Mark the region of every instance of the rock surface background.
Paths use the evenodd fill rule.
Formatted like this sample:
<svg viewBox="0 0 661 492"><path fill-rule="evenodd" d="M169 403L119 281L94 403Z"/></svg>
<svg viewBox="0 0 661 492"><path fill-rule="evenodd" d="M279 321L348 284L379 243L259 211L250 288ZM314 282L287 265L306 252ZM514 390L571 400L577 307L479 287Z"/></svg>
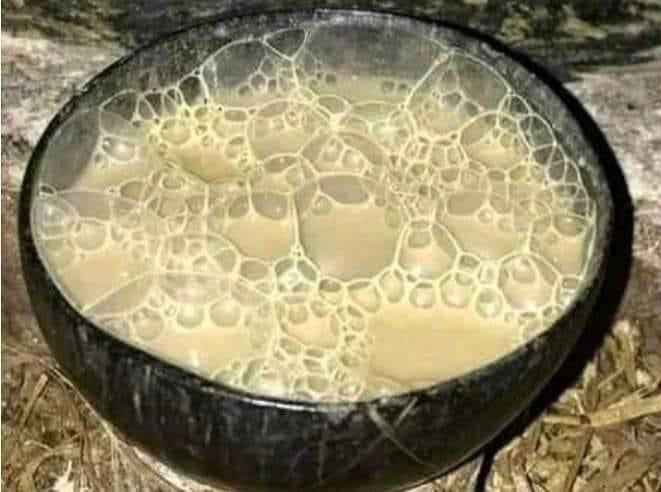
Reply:
<svg viewBox="0 0 661 492"><path fill-rule="evenodd" d="M587 328L606 333L590 361L564 369L558 379L565 391L546 397L542 412L534 413L490 446L484 458L416 491L459 491L473 487L497 491L659 491L661 482L661 0L545 0L534 2L480 0L411 2L406 8L403 2L369 0L360 5L388 10L401 10L469 25L503 40L550 69L583 104L602 129L623 170L634 205L633 258L623 300L611 325ZM244 0L181 2L173 0L6 0L2 5L2 244L2 486L3 490L112 491L209 490L180 477L129 446L91 411L54 365L38 332L21 277L16 238L16 204L23 172L32 149L51 117L79 86L111 62L142 43L211 15L244 9L252 11L306 5L348 6L354 2L332 0L327 2Z"/></svg>

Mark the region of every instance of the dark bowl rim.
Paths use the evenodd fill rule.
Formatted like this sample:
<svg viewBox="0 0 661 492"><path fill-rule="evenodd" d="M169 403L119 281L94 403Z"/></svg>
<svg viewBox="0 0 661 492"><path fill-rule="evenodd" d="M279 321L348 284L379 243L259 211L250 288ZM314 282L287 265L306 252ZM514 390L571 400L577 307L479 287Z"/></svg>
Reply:
<svg viewBox="0 0 661 492"><path fill-rule="evenodd" d="M256 12L251 10L214 15L158 37L142 45L112 62L81 85L54 115L41 135L30 156L20 188L18 215L20 250L28 248L38 263L38 268L63 303L79 321L94 329L103 340L113 344L125 355L129 355L141 362L148 362L164 379L216 397L237 399L253 405L305 412L346 414L357 408L401 403L430 392L437 393L447 392L482 378L489 373L530 351L552 332L573 316L578 306L595 287L608 261L613 241L614 205L612 188L603 170L604 162L595 151L597 173L608 194L602 235L604 239L601 250L591 252L597 256L594 267L571 302L554 322L539 333L500 357L469 371L426 387L392 395L363 400L345 402L339 401L321 402L275 397L248 392L201 376L189 370L169 362L122 340L85 317L72 305L53 280L52 275L37 249L32 230L32 206L40 167L52 138L77 108L82 98L94 90L99 81L108 77L118 68L167 41L172 40L189 31L218 24L245 21L253 17L268 21L272 19L301 19L314 21L318 15L372 16L395 25L407 22L411 25L423 24L436 30L455 32L464 41L481 46L504 57L511 64L531 77L535 84L546 87L579 130L581 139L586 142L591 150L595 150L595 145L585 132L566 100L567 94L556 79L526 55L513 49L489 35L470 27L446 20L386 11L378 9L338 8L317 8L311 7Z"/></svg>

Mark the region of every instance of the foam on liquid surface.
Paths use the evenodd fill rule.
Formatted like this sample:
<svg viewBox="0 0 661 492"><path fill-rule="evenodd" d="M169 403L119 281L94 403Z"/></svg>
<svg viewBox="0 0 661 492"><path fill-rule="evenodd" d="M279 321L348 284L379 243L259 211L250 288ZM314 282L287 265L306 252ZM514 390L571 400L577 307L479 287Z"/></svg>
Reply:
<svg viewBox="0 0 661 492"><path fill-rule="evenodd" d="M365 399L424 387L474 369L505 354L551 324L566 307L581 284L592 245L597 210L582 181L579 166L565 155L549 126L498 73L467 55L403 32L399 44L410 51L411 61L395 56L389 68L370 66L382 62L369 48L352 47L353 67L343 66L334 47L337 26L275 32L259 40L237 41L223 48L173 86L144 93L121 92L84 117L98 122L98 135L89 163L75 180L64 187L46 173L32 216L39 247L63 292L81 312L123 340L199 374L250 391L282 397L330 401Z"/></svg>

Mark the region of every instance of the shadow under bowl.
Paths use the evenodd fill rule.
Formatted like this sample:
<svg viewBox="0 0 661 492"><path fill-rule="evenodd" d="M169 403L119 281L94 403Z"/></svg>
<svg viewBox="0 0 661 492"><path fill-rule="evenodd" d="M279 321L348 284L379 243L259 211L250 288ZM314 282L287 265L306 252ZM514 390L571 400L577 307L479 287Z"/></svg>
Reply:
<svg viewBox="0 0 661 492"><path fill-rule="evenodd" d="M30 160L21 193L19 219L22 263L31 300L42 332L57 362L99 413L134 442L162 460L199 479L243 490L392 490L414 485L446 472L477 451L525 409L565 359L585 325L603 279L611 241L612 196L598 152L558 92L535 67L497 43L465 29L393 15L355 11L312 10L217 19L168 36L113 64L81 89L54 118L40 140ZM139 350L94 325L77 311L60 292L34 242L32 216L33 203L44 177L64 188L88 161L99 132L94 122L74 118L126 88L141 91L173 83L228 43L238 39L313 25L340 26L345 36L338 36L336 49L344 63L378 62L387 51L392 63L401 63L413 54L398 46L403 33L431 39L480 59L500 73L538 113L548 121L569 158L582 162L581 174L596 203L598 214L594 252L589 262L587 281L569 309L548 329L510 353L481 368L421 390L370 401L351 403L316 403L284 400L245 393L200 377ZM75 132L62 129L71 124L79 125Z"/></svg>

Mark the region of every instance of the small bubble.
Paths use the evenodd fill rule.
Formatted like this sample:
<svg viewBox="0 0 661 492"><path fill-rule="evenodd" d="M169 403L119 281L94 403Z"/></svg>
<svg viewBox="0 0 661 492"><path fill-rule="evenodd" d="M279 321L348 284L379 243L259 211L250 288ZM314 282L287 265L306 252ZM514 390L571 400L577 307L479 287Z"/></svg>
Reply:
<svg viewBox="0 0 661 492"><path fill-rule="evenodd" d="M348 170L355 171L361 170L364 164L362 156L356 151L352 149L347 149L343 156L342 161L345 166Z"/></svg>
<svg viewBox="0 0 661 492"><path fill-rule="evenodd" d="M180 307L177 317L177 320L182 327L189 328L193 328L201 323L204 317L203 311L201 307L190 304L186 304Z"/></svg>
<svg viewBox="0 0 661 492"><path fill-rule="evenodd" d="M434 305L435 301L435 290L432 284L427 283L423 283L415 286L410 293L409 300L413 306L426 309L430 308Z"/></svg>
<svg viewBox="0 0 661 492"><path fill-rule="evenodd" d="M441 281L440 288L441 297L448 306L460 308L467 306L473 296L475 288L473 280L467 276L459 274L454 274Z"/></svg>
<svg viewBox="0 0 661 492"><path fill-rule="evenodd" d="M342 284L332 279L322 279L319 284L319 292L321 297L330 303L337 304L341 302L343 297L343 293Z"/></svg>
<svg viewBox="0 0 661 492"><path fill-rule="evenodd" d="M80 248L89 251L99 249L106 242L106 225L90 220L81 220L78 224L77 229L77 233L75 237L75 243Z"/></svg>
<svg viewBox="0 0 661 492"><path fill-rule="evenodd" d="M267 89L266 89L269 94L273 94L277 93L278 88L277 83L277 81L273 79L269 79L267 83Z"/></svg>
<svg viewBox="0 0 661 492"><path fill-rule="evenodd" d="M299 355L302 351L302 345L298 341L291 337L287 336L280 339L279 343L285 352L291 356L295 356Z"/></svg>
<svg viewBox="0 0 661 492"><path fill-rule="evenodd" d="M481 265L481 261L478 257L468 254L462 254L459 258L459 268L468 271L473 271L477 269Z"/></svg>
<svg viewBox="0 0 661 492"><path fill-rule="evenodd" d="M288 109L284 114L284 120L287 125L293 128L295 128L301 125L302 115L299 110L295 109Z"/></svg>
<svg viewBox="0 0 661 492"><path fill-rule="evenodd" d="M493 289L484 289L479 294L476 301L477 312L482 316L486 318L492 318L496 316L501 312L502 306L502 301L498 292Z"/></svg>
<svg viewBox="0 0 661 492"><path fill-rule="evenodd" d="M249 280L254 281L262 279L267 275L269 271L267 266L263 263L256 260L251 260L249 259L242 262L240 268L240 274L245 278Z"/></svg>
<svg viewBox="0 0 661 492"><path fill-rule="evenodd" d="M344 365L347 368L351 369L358 368L362 363L362 358L355 354L348 352L344 352L340 357L340 363Z"/></svg>
<svg viewBox="0 0 661 492"><path fill-rule="evenodd" d="M313 202L311 209L314 214L321 215L326 215L330 212L332 208L332 204L330 200L324 196L318 196Z"/></svg>
<svg viewBox="0 0 661 492"><path fill-rule="evenodd" d="M248 198L244 196L238 198L233 201L229 208L229 214L231 218L236 219L240 218L246 215L250 211L250 206Z"/></svg>
<svg viewBox="0 0 661 492"><path fill-rule="evenodd" d="M109 155L114 158L121 161L128 161L132 159L136 153L136 149L134 144L128 141L110 137L106 137L103 141L102 146L103 150Z"/></svg>
<svg viewBox="0 0 661 492"><path fill-rule="evenodd" d="M530 339L538 335L543 327L543 325L534 313L524 313L519 316L518 322L521 329L522 337L526 340Z"/></svg>
<svg viewBox="0 0 661 492"><path fill-rule="evenodd" d="M292 323L299 324L303 323L307 320L309 316L309 312L307 307L303 304L299 304L291 307L289 313L289 318Z"/></svg>
<svg viewBox="0 0 661 492"><path fill-rule="evenodd" d="M487 265L483 265L480 269L478 275L478 279L480 283L484 284L488 284L494 281L495 277L496 277L496 273L495 269L491 266Z"/></svg>
<svg viewBox="0 0 661 492"><path fill-rule="evenodd" d="M225 327L235 325L239 320L241 312L240 306L236 301L229 299L225 299L217 302L211 306L209 313L212 321L219 326Z"/></svg>
<svg viewBox="0 0 661 492"><path fill-rule="evenodd" d="M414 231L409 235L408 240L408 245L413 248L418 248L416 249L424 248L430 244L432 239L430 231L426 230L420 231Z"/></svg>
<svg viewBox="0 0 661 492"><path fill-rule="evenodd" d="M536 272L530 259L526 257L520 257L519 259L513 262L511 272L513 277L517 282L526 283L533 283L537 276Z"/></svg>
<svg viewBox="0 0 661 492"><path fill-rule="evenodd" d="M384 219L387 226L393 229L399 229L402 223L402 217L400 212L395 208L388 206L385 210Z"/></svg>
<svg viewBox="0 0 661 492"><path fill-rule="evenodd" d="M329 313L329 309L330 309L328 305L322 301L318 300L313 300L310 305L311 309L315 316L321 318L326 317Z"/></svg>
<svg viewBox="0 0 661 492"><path fill-rule="evenodd" d="M583 232L585 228L585 224L583 219L577 217L573 217L568 215L556 215L554 219L554 224L557 231L561 234L565 236L571 237L576 236Z"/></svg>
<svg viewBox="0 0 661 492"><path fill-rule="evenodd" d="M286 172L285 179L288 184L294 188L300 187L304 182L305 178L302 170L298 168L293 168Z"/></svg>
<svg viewBox="0 0 661 492"><path fill-rule="evenodd" d="M482 209L478 214L478 218L481 222L485 223L489 223L493 221L494 217L494 215L492 211L488 209Z"/></svg>
<svg viewBox="0 0 661 492"><path fill-rule="evenodd" d="M158 312L148 308L142 308L132 315L130 321L137 336L137 337L143 341L150 341L156 338L161 333L164 323L162 316Z"/></svg>
<svg viewBox="0 0 661 492"><path fill-rule="evenodd" d="M185 183L184 179L180 176L172 174L168 174L163 178L162 183L163 188L170 190L178 190L184 187Z"/></svg>
<svg viewBox="0 0 661 492"><path fill-rule="evenodd" d="M548 306L542 311L542 315L544 318L545 322L550 323L556 319L560 314L560 308L559 310L557 306Z"/></svg>
<svg viewBox="0 0 661 492"><path fill-rule="evenodd" d="M327 161L332 162L336 161L339 157L342 149L342 145L340 141L335 138L331 138L324 147L322 154L322 158Z"/></svg>
<svg viewBox="0 0 661 492"><path fill-rule="evenodd" d="M305 358L303 361L303 365L307 371L314 373L324 373L324 367L320 360L316 359Z"/></svg>
<svg viewBox="0 0 661 492"><path fill-rule="evenodd" d="M169 119L164 122L160 130L160 136L166 141L174 145L180 145L188 141L191 135L190 126L178 119Z"/></svg>
<svg viewBox="0 0 661 492"><path fill-rule="evenodd" d="M349 287L349 294L352 299L364 309L369 312L375 312L379 309L381 302L380 296L378 291L370 282L359 282Z"/></svg>
<svg viewBox="0 0 661 492"><path fill-rule="evenodd" d="M67 238L59 238L57 239L51 239L44 242L47 248L49 256L48 257L49 261L58 269L65 268L70 265L75 261L77 254L76 249L72 242Z"/></svg>
<svg viewBox="0 0 661 492"><path fill-rule="evenodd" d="M395 272L385 272L380 279L380 286L387 299L391 302L396 302L400 300L404 293L404 287L403 280L399 274Z"/></svg>

